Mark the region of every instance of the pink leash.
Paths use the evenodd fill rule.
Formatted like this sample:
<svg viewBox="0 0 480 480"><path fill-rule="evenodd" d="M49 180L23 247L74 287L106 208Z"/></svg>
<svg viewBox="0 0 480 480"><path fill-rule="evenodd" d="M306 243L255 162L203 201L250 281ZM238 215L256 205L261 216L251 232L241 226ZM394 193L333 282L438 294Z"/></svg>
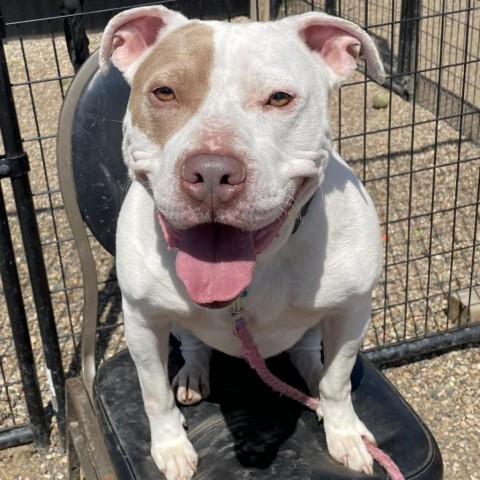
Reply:
<svg viewBox="0 0 480 480"><path fill-rule="evenodd" d="M234 324L234 331L241 341L243 356L248 363L256 372L264 382L274 390L295 400L313 410L319 405L319 399L314 398L305 394L297 389L287 384L271 373L266 365L257 348L241 314L240 300L237 298L232 309L232 317ZM379 463L389 475L392 480L404 480L404 477L397 466L387 454L371 443L365 442L368 451L375 461Z"/></svg>

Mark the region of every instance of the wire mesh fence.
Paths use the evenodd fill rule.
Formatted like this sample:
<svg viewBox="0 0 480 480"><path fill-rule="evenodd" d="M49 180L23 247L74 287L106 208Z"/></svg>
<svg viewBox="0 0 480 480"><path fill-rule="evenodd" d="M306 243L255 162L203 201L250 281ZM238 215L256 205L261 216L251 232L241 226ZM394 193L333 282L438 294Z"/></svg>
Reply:
<svg viewBox="0 0 480 480"><path fill-rule="evenodd" d="M270 15L273 19L314 9L346 17L367 29L376 42L389 75L383 87L367 79L360 69L331 101L330 115L337 149L363 181L376 203L384 242L384 271L375 293L372 326L363 348L374 358L386 360L479 338L480 240L479 224L480 174L480 94L477 82L480 59L480 0L379 1L317 1L287 0L269 2ZM23 144L30 160L30 181L65 375L77 374L82 316L82 278L74 245L63 206L56 174L56 134L59 111L74 72L65 37L65 19L74 19L86 27L90 53L99 46L101 28L112 14L134 4L133 0L115 7L106 2L99 9L96 2L85 1L82 9L62 17L47 11L42 18L11 18L3 5L6 39L4 46ZM0 289L0 438L0 447L20 441L18 432L29 425L29 415L17 360L9 313L4 302L5 291ZM38 380L47 419L52 412L52 386L50 369L46 367L36 307L11 182L4 177L1 187L19 275L34 359L38 369ZM98 332L99 362L124 346L119 292L116 286L114 260L91 238L99 273L100 319ZM250 2L202 2L161 2L188 15L243 21L250 11ZM261 0L251 3L258 14L262 10Z"/></svg>

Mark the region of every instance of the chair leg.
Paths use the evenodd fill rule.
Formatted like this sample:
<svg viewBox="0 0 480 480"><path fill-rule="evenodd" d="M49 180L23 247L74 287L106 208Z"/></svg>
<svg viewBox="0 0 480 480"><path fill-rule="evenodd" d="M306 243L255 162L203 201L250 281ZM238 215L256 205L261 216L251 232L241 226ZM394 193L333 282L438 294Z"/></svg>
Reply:
<svg viewBox="0 0 480 480"><path fill-rule="evenodd" d="M70 428L70 423L67 424L67 450L68 472L68 480L81 480L80 471L80 462L79 457L76 450L73 438L73 433Z"/></svg>
<svg viewBox="0 0 480 480"><path fill-rule="evenodd" d="M117 478L113 468L104 443L102 439L102 435L91 404L89 395L81 378L77 377L67 380L66 385L67 429L67 444L68 472L70 480L79 480L84 478L88 480L116 480Z"/></svg>

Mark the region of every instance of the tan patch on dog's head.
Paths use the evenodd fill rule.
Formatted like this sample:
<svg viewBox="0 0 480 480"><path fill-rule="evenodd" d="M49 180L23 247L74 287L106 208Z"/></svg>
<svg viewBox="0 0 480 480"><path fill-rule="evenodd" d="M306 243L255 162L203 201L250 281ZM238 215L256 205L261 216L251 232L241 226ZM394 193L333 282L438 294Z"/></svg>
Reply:
<svg viewBox="0 0 480 480"><path fill-rule="evenodd" d="M161 146L192 117L204 101L208 91L214 52L213 29L197 21L193 21L173 31L153 47L137 70L133 79L129 105L133 125L143 131L153 141ZM168 102L159 100L153 92L160 87L169 87L175 93L175 100Z"/></svg>

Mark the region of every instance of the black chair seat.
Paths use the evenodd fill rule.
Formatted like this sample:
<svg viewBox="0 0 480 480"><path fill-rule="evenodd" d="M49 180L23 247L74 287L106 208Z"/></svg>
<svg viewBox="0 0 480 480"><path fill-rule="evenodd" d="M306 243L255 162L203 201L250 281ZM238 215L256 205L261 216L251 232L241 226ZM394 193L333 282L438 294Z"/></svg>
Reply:
<svg viewBox="0 0 480 480"><path fill-rule="evenodd" d="M328 455L323 427L317 423L315 413L285 397L281 397L264 384L244 361L215 352L212 358L210 397L199 404L181 408L189 426L188 435L199 456L199 467L195 479L221 480L230 479L310 479L314 480L387 479L385 472L376 464L374 475L370 476L350 471L336 462ZM393 458L407 479L425 480L442 478L442 462L438 448L429 431L391 385L363 356L359 356L352 375L353 400L357 413L375 435L380 447ZM154 480L164 478L156 467L150 454L150 431L143 405L136 371L129 353L125 350L108 360L98 372L94 388L97 413L114 466L120 479ZM284 380L306 391L303 382L285 354L268 361L271 370ZM182 362L176 347L171 349L170 374L174 376Z"/></svg>

